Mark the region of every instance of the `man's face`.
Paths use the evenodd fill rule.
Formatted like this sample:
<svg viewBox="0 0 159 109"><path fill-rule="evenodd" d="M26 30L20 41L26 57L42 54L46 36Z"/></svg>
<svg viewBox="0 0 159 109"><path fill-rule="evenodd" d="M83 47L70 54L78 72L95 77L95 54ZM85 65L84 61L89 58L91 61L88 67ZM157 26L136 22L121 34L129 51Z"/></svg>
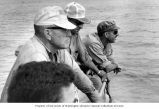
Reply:
<svg viewBox="0 0 159 109"><path fill-rule="evenodd" d="M70 38L71 34L70 30L68 30L58 27L57 28L53 27L54 28L49 28L52 30L48 32L50 32L51 40L50 41L51 45L52 45L58 49L65 49L69 47L70 42Z"/></svg>
<svg viewBox="0 0 159 109"><path fill-rule="evenodd" d="M115 43L116 39L119 34L118 35L118 30L111 30L113 31L106 32L104 35L109 42L111 43Z"/></svg>
<svg viewBox="0 0 159 109"><path fill-rule="evenodd" d="M75 25L77 26L73 31L79 32L81 28L82 29L83 28L83 24L79 24L81 25Z"/></svg>
<svg viewBox="0 0 159 109"><path fill-rule="evenodd" d="M81 31L79 30L83 28L84 23L80 21L75 19L69 18L69 21L73 23L73 24L77 26L76 28L71 31L73 34L78 34L79 31Z"/></svg>

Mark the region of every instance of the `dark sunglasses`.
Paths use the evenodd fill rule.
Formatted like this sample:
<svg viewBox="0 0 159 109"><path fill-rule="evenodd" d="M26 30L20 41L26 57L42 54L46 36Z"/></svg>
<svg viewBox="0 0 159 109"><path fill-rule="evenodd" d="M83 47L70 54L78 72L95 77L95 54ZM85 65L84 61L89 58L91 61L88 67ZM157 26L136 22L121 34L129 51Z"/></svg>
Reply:
<svg viewBox="0 0 159 109"><path fill-rule="evenodd" d="M59 27L49 27L46 29L59 29L66 30L66 29Z"/></svg>
<svg viewBox="0 0 159 109"><path fill-rule="evenodd" d="M112 34L117 35L118 33L118 31L116 30L112 32L114 33Z"/></svg>
<svg viewBox="0 0 159 109"><path fill-rule="evenodd" d="M66 33L70 33L68 32L71 30L63 28L59 27L55 26L57 27L49 27L46 29L59 29L65 31Z"/></svg>
<svg viewBox="0 0 159 109"><path fill-rule="evenodd" d="M75 25L80 26L78 25L83 25L85 23L78 21L77 22L76 20Z"/></svg>

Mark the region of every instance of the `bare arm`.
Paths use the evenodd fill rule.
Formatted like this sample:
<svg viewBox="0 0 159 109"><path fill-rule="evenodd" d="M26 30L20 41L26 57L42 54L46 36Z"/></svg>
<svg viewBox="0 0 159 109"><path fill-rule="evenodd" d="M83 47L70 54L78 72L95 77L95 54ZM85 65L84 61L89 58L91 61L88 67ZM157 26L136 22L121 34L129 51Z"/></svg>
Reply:
<svg viewBox="0 0 159 109"><path fill-rule="evenodd" d="M78 39L77 43L78 41L78 47L79 57L80 59L84 64L86 66L97 74L98 74L99 70L96 66L92 61L91 57L89 55L85 46L82 42L80 37L79 35L77 41Z"/></svg>
<svg viewBox="0 0 159 109"><path fill-rule="evenodd" d="M101 45L98 43L91 43L88 48L90 52L92 57L99 66L101 70L102 69L105 70L107 72L113 71L114 69L118 67L117 64L113 63L112 62L108 60L107 56L103 53L103 49Z"/></svg>
<svg viewBox="0 0 159 109"><path fill-rule="evenodd" d="M84 93L85 93L92 103L93 102L102 102L102 99L99 95L99 93L95 88L92 82L87 76L80 68L73 58L68 52L69 51L65 50L65 58L64 63L72 67L75 72L76 77L75 82L74 84L76 85L78 89L79 89Z"/></svg>

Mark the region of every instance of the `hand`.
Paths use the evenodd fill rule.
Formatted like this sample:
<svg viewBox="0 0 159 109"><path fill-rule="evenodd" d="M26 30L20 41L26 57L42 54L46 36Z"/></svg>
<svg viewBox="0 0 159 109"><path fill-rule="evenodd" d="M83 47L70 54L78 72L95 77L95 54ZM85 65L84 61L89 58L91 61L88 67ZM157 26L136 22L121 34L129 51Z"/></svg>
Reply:
<svg viewBox="0 0 159 109"><path fill-rule="evenodd" d="M99 77L101 78L102 82L107 81L108 77L106 72L102 70L100 70L100 72L98 74Z"/></svg>
<svg viewBox="0 0 159 109"><path fill-rule="evenodd" d="M120 72L121 72L121 68L118 67L114 69L114 73L117 74Z"/></svg>

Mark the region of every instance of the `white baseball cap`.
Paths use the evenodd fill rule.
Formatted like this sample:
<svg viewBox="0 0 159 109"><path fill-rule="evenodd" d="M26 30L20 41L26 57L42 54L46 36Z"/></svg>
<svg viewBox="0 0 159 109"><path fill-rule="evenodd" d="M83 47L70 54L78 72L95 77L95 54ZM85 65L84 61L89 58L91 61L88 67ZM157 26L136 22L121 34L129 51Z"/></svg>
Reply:
<svg viewBox="0 0 159 109"><path fill-rule="evenodd" d="M45 7L40 10L35 17L34 22L35 25L47 25L51 26L49 25L54 25L67 29L75 29L76 27L75 25L68 21L67 16L62 8L58 6L47 6L49 7Z"/></svg>
<svg viewBox="0 0 159 109"><path fill-rule="evenodd" d="M65 11L68 17L71 18L76 19L82 22L87 24L91 22L90 19L86 18L85 15L85 9L81 4L74 2L69 3L66 7L65 10Z"/></svg>

